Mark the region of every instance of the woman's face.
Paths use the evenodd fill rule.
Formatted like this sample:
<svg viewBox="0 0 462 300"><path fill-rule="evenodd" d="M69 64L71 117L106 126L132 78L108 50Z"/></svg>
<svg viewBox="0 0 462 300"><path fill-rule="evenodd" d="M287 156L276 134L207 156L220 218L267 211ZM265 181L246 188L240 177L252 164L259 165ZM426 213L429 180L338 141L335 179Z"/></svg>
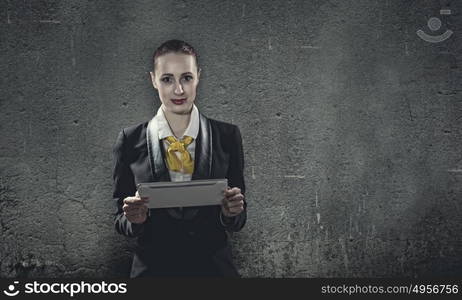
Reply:
<svg viewBox="0 0 462 300"><path fill-rule="evenodd" d="M159 97L165 109L169 112L177 114L190 114L196 95L196 89L199 82L200 72L197 71L196 61L194 56L181 53L167 53L156 58L156 63L154 73L150 71L153 86L158 91Z"/></svg>

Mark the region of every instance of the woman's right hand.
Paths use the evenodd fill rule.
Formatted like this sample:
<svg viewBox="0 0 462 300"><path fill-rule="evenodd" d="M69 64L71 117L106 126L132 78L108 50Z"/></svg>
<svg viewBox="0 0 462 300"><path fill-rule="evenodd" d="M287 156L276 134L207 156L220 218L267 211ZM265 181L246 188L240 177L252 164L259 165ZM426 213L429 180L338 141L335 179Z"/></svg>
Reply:
<svg viewBox="0 0 462 300"><path fill-rule="evenodd" d="M145 222L147 218L148 214L148 208L147 204L149 199L146 197L141 198L137 190L135 197L126 197L123 201L124 204L123 207L124 214L129 221L133 223L140 224Z"/></svg>

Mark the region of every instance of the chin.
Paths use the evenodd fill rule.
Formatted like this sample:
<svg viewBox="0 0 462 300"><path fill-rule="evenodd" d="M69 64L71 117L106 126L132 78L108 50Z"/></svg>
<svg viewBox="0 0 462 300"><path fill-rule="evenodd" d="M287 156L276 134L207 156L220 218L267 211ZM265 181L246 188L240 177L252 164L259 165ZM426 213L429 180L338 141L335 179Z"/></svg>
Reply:
<svg viewBox="0 0 462 300"><path fill-rule="evenodd" d="M176 106L170 107L170 111L177 114L189 114L191 111L193 106L192 104L188 106L188 105L184 104L186 105Z"/></svg>

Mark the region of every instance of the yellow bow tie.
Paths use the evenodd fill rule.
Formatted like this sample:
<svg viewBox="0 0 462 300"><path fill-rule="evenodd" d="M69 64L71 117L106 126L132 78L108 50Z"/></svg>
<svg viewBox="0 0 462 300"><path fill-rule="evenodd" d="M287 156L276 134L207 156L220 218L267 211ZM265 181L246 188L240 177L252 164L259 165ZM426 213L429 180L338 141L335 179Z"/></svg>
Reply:
<svg viewBox="0 0 462 300"><path fill-rule="evenodd" d="M185 136L180 142L174 136L168 136L166 139L169 144L166 156L167 163L167 167L172 171L174 171L192 174L194 169L194 162L191 157L190 153L186 150L187 146L193 142L193 138L189 136ZM175 152L181 152L181 161L177 156Z"/></svg>

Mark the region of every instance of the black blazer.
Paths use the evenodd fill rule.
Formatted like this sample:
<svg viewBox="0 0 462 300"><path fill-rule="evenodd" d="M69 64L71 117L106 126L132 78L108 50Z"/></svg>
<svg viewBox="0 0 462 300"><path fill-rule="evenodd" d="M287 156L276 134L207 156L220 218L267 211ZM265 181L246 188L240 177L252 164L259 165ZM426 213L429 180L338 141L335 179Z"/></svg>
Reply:
<svg viewBox="0 0 462 300"><path fill-rule="evenodd" d="M220 220L221 206L186 207L181 209L151 209L147 221L141 225L129 222L123 214L123 199L128 196L134 196L136 192L136 184L143 182L170 181L169 173L164 161L164 149L161 141L156 142L152 148L147 133L148 121L140 124L123 129L119 134L113 149L114 157L113 177L114 181L113 197L117 207L114 219L115 228L117 232L128 237L136 237L137 241L131 271L130 277L161 276L239 276L234 265L226 231L240 231L246 222L246 203L244 203L244 211L236 217L224 218L225 226ZM229 187L239 187L245 196L244 170L244 159L241 135L238 126L207 118L199 112L199 133L196 140L194 171L191 180L200 179L227 178Z"/></svg>

